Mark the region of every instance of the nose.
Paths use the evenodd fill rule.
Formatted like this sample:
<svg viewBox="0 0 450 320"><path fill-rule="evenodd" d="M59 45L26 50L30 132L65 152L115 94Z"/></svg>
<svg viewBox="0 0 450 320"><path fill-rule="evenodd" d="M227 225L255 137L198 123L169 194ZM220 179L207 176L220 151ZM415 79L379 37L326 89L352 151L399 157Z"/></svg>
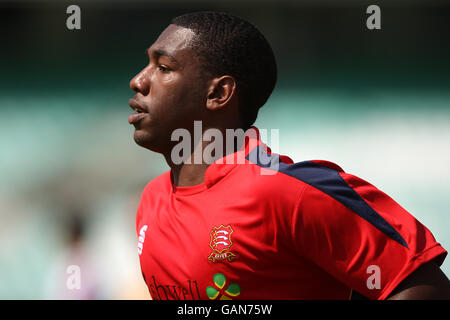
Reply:
<svg viewBox="0 0 450 320"><path fill-rule="evenodd" d="M149 72L149 67L146 67L134 77L131 80L129 85L132 90L142 94L147 95L150 89L149 76L148 70Z"/></svg>

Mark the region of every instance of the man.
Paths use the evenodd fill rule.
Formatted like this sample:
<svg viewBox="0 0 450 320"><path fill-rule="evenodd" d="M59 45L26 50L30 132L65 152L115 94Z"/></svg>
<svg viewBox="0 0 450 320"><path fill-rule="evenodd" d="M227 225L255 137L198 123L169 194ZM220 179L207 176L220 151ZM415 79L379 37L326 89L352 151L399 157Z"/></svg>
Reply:
<svg viewBox="0 0 450 320"><path fill-rule="evenodd" d="M156 178L145 187L137 214L138 248L143 276L153 299L348 299L357 296L372 299L424 299L449 298L449 281L439 268L447 253L435 240L431 232L388 196L367 182L342 170L338 165L325 161L306 161L294 164L288 157L276 155L261 141L258 128L252 127L260 107L266 102L276 84L277 70L272 49L262 34L251 24L229 14L212 12L189 13L175 18L148 50L150 63L130 81L130 86L136 93L129 104L136 112L127 119L135 126L134 139L138 145L163 155L170 167L169 171ZM213 128L225 137L227 147L216 149L213 164L202 156L199 162L195 155L203 155L210 143L204 134ZM172 135L179 131L189 133L190 149L181 150L182 162L174 156L180 152L173 152L180 140ZM227 138L227 129L245 130L245 138L235 135ZM198 128L198 121L202 121L200 139L195 132Z"/></svg>

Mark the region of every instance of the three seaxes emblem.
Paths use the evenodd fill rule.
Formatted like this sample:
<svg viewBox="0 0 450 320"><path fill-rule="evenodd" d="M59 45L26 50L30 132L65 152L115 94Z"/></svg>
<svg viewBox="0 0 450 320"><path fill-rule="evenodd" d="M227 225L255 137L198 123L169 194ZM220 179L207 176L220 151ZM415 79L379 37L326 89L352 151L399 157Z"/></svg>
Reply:
<svg viewBox="0 0 450 320"><path fill-rule="evenodd" d="M233 230L230 225L226 226L221 225L218 227L213 227L213 228L210 234L210 248L214 251L209 255L208 260L214 262L225 260L232 261L236 258L236 254L230 251L232 244L231 236L233 232Z"/></svg>

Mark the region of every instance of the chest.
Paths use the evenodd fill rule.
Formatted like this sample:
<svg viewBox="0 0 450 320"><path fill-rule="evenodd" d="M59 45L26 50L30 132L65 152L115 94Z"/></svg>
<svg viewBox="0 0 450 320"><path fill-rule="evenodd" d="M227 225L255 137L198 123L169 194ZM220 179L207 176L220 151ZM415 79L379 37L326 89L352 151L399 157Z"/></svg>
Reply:
<svg viewBox="0 0 450 320"><path fill-rule="evenodd" d="M186 200L154 201L151 206L144 207L138 227L142 232L140 236L140 263L145 280L154 299L187 299L191 300L208 299L267 299L300 298L309 297L313 293L321 298L323 282L329 286L325 293L330 292L329 287L339 288L339 294L344 291L339 284L310 262L299 257L292 245L289 226L283 216L290 213L270 203L245 198L239 202L221 199L214 201Z"/></svg>
<svg viewBox="0 0 450 320"><path fill-rule="evenodd" d="M273 213L268 212L267 206L259 206L252 202L237 203L230 201L217 201L206 205L200 201L173 201L157 201L144 209L141 219L138 223L138 230L142 231L139 238L140 261L143 274L153 296L164 298L169 288L172 293L177 289L180 295L189 299L207 298L206 288L225 289L225 283L221 288L217 288L217 278L225 277L223 281L236 284L274 267L276 258L283 249L282 234L275 220L269 218Z"/></svg>

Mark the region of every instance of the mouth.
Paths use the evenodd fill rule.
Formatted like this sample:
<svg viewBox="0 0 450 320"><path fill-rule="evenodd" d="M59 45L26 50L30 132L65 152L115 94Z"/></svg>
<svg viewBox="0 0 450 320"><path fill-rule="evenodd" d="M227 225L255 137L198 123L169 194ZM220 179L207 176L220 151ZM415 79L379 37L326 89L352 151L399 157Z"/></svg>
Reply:
<svg viewBox="0 0 450 320"><path fill-rule="evenodd" d="M133 98L129 100L129 106L136 112L131 114L130 115L128 118L128 122L131 124L135 124L139 122L148 115L148 114L147 110L143 107Z"/></svg>

